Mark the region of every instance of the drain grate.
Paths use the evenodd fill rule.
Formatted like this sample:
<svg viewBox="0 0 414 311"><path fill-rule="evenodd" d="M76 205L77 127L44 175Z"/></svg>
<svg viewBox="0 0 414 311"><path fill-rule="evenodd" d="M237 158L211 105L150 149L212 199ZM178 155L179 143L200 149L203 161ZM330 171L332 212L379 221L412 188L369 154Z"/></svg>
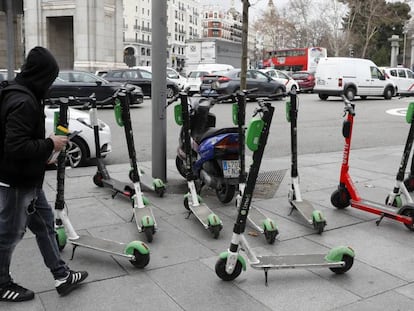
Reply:
<svg viewBox="0 0 414 311"><path fill-rule="evenodd" d="M287 169L282 170L259 172L258 176L254 196L264 198L270 198L274 196L283 180L285 175L286 175Z"/></svg>

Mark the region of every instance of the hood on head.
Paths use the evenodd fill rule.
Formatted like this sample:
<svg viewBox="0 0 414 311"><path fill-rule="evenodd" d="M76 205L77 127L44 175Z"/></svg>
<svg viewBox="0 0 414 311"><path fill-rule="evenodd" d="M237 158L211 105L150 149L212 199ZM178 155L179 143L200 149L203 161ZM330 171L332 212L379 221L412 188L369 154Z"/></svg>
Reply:
<svg viewBox="0 0 414 311"><path fill-rule="evenodd" d="M21 72L17 74L15 80L16 82L25 86L34 93L37 99L43 99L59 72L59 67L54 57L48 49L39 46L31 49L24 63L21 68Z"/></svg>

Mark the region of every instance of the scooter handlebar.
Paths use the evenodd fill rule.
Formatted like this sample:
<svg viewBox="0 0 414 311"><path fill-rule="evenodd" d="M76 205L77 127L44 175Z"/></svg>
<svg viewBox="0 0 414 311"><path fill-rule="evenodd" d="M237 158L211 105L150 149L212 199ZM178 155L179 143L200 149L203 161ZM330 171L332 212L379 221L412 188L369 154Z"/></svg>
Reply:
<svg viewBox="0 0 414 311"><path fill-rule="evenodd" d="M354 104L352 104L352 103L346 96L342 94L341 96L345 105L344 111L346 112L344 113L348 112L353 115L355 115Z"/></svg>

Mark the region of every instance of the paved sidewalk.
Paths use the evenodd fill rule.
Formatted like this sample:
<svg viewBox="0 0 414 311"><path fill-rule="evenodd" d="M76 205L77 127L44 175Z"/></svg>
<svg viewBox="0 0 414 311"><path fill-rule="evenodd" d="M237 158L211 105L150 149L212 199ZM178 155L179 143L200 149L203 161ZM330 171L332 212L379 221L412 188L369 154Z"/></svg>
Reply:
<svg viewBox="0 0 414 311"><path fill-rule="evenodd" d="M235 204L221 205L211 190L203 193L206 203L223 219L224 227L216 241L193 216L186 220L187 213L183 205L183 195L186 191L186 183L176 172L174 160L168 160L168 189L163 199L148 192L159 229L150 245L151 261L143 270L134 268L126 259L78 247L74 259L70 260L72 246L66 246L62 253L72 269L85 269L91 274L83 286L65 297L59 297L54 288L54 280L44 265L33 235L29 231L17 248L13 258L12 271L15 281L35 291L37 296L33 301L15 304L0 303L0 310L48 310L132 310L163 311L186 310L190 311L253 310L294 310L388 310L414 310L414 234L402 224L385 218L379 226L374 225L377 216L351 208L337 210L330 204L330 195L337 188L342 152L299 155L299 172L302 195L325 214L327 221L326 229L320 236L295 212L289 216L290 208L287 198L289 182L290 157L263 159L262 171L272 172L285 170L285 175L277 191L266 196L260 195L254 199L253 204L268 213L279 225L280 235L273 245L268 245L262 235L255 236L249 227L247 238L258 253L288 254L297 253L325 253L332 247L339 245L350 245L357 254L352 269L343 275L335 275L328 269L269 270L268 286L265 286L264 273L249 267L233 282L223 282L214 273L214 266L220 252L228 248L236 215ZM141 239L145 241L144 235L137 233L135 222L131 222L132 211L130 201L120 196L113 199L109 190L96 187L92 181L95 167L66 170L66 200L70 218L76 230L84 234L125 242ZM351 175L362 197L382 203L393 186L403 147L393 147L353 150L351 156ZM55 197L56 172L48 170L45 183L46 194L52 205ZM108 166L113 177L127 180L128 164ZM150 173L149 164L145 162L146 171Z"/></svg>

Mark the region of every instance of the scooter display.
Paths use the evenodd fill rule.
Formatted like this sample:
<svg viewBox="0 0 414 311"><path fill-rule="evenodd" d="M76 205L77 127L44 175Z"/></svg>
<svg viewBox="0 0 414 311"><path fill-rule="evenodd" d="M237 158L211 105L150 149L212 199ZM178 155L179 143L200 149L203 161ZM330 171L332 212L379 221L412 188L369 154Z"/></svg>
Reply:
<svg viewBox="0 0 414 311"><path fill-rule="evenodd" d="M290 100L286 104L286 113L287 121L290 122L291 134L291 184L288 195L288 200L292 207L290 214L295 210L320 234L322 233L326 224L326 220L323 214L320 210L316 210L309 201L302 199L299 182L298 165L297 136L297 127L298 105L296 90L290 93Z"/></svg>
<svg viewBox="0 0 414 311"><path fill-rule="evenodd" d="M55 205L56 217L55 225L56 227L56 237L60 251L63 249L68 241L73 246L72 253L72 260L74 256L76 248L79 246L110 254L127 258L136 268L143 268L149 263L150 257L149 247L143 242L139 241L133 241L127 244L100 238L88 235L78 235L68 217L67 208L64 196L66 159L66 148L60 152L57 158L57 189ZM68 103L70 99L64 98L60 98L60 107L59 112L55 113L55 131L56 135L68 135L69 138L76 133L69 134L67 115Z"/></svg>
<svg viewBox="0 0 414 311"><path fill-rule="evenodd" d="M355 104L351 103L348 99L343 96L343 100L345 105L345 113L346 119L343 123L342 131L345 141L338 189L333 192L331 196L331 201L332 205L339 209L343 209L349 206L381 216L376 222L378 226L384 217L392 219L403 223L409 230L414 231L414 205L410 204L403 205L402 207L396 208L392 205L397 205L394 197L394 190L390 196L389 196L385 205L364 199L360 197L349 173L349 162L353 125L355 114ZM402 185L403 174L398 174L395 188L397 194ZM407 160L406 155L403 155L402 165L405 169L403 162Z"/></svg>
<svg viewBox="0 0 414 311"><path fill-rule="evenodd" d="M334 248L326 254L271 255L257 256L248 243L244 233L256 182L268 137L274 109L269 102L261 102L248 126L246 133L246 145L253 153L253 162L250 167L247 179L246 187L239 205L237 218L233 228L233 232L229 249L227 251L220 254L215 266L215 271L218 277L225 281L230 281L235 279L241 274L242 270L246 270L246 261L240 254L241 249L246 253L250 266L255 269L262 269L265 273L265 282L267 285L268 270L273 269L304 268L327 267L337 274L341 274L347 271L352 267L354 259L354 252L351 248L342 246Z"/></svg>
<svg viewBox="0 0 414 311"><path fill-rule="evenodd" d="M189 118L189 127L191 138L191 146L192 158L194 162L192 165L195 177L200 183L198 190L200 192L205 185L215 190L216 195L220 202L227 203L233 199L238 182L239 172L239 143L238 130L236 127L222 128L215 128L216 119L215 115L210 112L210 109L218 102L226 99L213 98L192 98L188 105L190 109ZM185 164L187 156L185 150L185 133L184 126L182 126L180 133L176 159L176 167L180 174L185 178L187 173L185 168ZM231 95L225 98L230 99Z"/></svg>
<svg viewBox="0 0 414 311"><path fill-rule="evenodd" d="M124 128L131 168L129 174L132 184L120 182L110 177L105 165L100 154L99 145L99 126L97 121L96 102L92 101L91 116L91 123L94 129L98 169L97 173L94 175L93 180L96 185L102 187L106 186L115 191L114 195L119 192L127 196L132 200L133 212L133 216L137 225L138 232L144 232L148 242L153 242L153 235L157 229L157 224L148 200L144 196L141 190L140 178L140 174L137 163L130 113L128 89L121 88L114 94L115 104L114 108L116 120L118 125Z"/></svg>
<svg viewBox="0 0 414 311"><path fill-rule="evenodd" d="M191 124L188 100L188 94L183 91L169 101L168 105L180 99L181 103L176 105L174 109L175 120L178 125L182 126L180 136L180 143L182 141L182 146L185 157L185 162L181 163L181 158L179 159L180 163L180 168L185 175L189 191L184 198L184 206L189 212L188 218L193 213L206 230L210 231L214 238L218 238L223 226L221 219L214 213L211 210L202 200L200 196L198 195L195 182L197 178L194 173L193 162L194 151L192 150L191 133Z"/></svg>
<svg viewBox="0 0 414 311"><path fill-rule="evenodd" d="M238 126L239 142L239 159L240 163L239 178L239 186L236 198L236 207L239 208L246 185L247 174L245 168L245 133L246 97L247 93L253 90L249 90L247 91L238 91L235 95L237 102L233 104L232 108L233 116L233 123ZM252 205L249 213L247 219L249 223L254 229L263 234L266 240L269 244L273 244L279 232L276 222L269 217L260 209Z"/></svg>

